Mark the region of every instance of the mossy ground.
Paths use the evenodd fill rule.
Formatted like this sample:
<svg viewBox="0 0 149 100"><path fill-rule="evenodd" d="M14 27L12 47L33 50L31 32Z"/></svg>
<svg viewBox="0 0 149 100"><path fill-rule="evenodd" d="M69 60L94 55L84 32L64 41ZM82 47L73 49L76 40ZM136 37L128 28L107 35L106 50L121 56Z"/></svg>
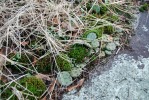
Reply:
<svg viewBox="0 0 149 100"><path fill-rule="evenodd" d="M54 70L52 66L53 66L53 64L51 55L48 55L36 61L35 66L36 70L40 73L49 73L53 70Z"/></svg>
<svg viewBox="0 0 149 100"><path fill-rule="evenodd" d="M83 45L76 44L71 47L69 53L68 51L68 56L74 60L76 62L74 63L79 63L84 62L84 58L88 56L89 50L87 49L88 48Z"/></svg>
<svg viewBox="0 0 149 100"><path fill-rule="evenodd" d="M87 3L86 7L88 11L91 10L92 7L92 14L103 15L108 11L107 7L106 6L101 4L97 5L93 5L92 3Z"/></svg>
<svg viewBox="0 0 149 100"><path fill-rule="evenodd" d="M56 63L59 71L60 68L60 71L70 71L72 67L72 65L71 61L67 55L65 54L61 54L57 56L56 59Z"/></svg>
<svg viewBox="0 0 149 100"><path fill-rule="evenodd" d="M2 6L0 3L0 7L4 9L0 14L2 21L0 24L1 28L0 32L2 37L1 36L0 40L5 43L0 43L6 47L17 53L12 53L6 57L14 62L7 62L6 68L10 68L12 75L8 75L8 78L13 76L15 79L27 73L29 73L34 76L36 74L41 73L55 79L57 78L57 73L64 71L70 72L75 67L79 67L79 65L83 64L83 67L81 67L81 73L74 78L73 82L79 78L80 78L80 74L84 73L84 70L89 71L86 65L91 64L89 60L94 61L98 57L99 53L102 48L103 44L102 37L105 34L107 34L113 38L115 29L114 27L118 25L118 27L125 28L126 21L120 18L120 16L124 17L128 22L130 15L129 10L125 9L126 7L125 2L123 5L119 4L110 4L97 2L96 0L52 0L54 1L48 0L45 2L41 0L34 0L31 2L27 2L23 0L23 6L22 4L22 0L7 0L7 2L2 1ZM24 78L24 80L20 79L16 82L19 82L25 86L26 83L31 84L30 91L32 91L34 95L39 95L38 90L36 91L37 88L31 85L37 85L37 80L36 82L30 81L34 78L28 79ZM10 93L9 96L11 95L11 86L15 86L14 82L9 88ZM56 91L59 91L59 87L55 86L54 90L56 87ZM17 87L20 91L27 92L22 90L24 89ZM13 71L20 70L14 74ZM92 69L95 66L88 66ZM49 84L49 80L44 80ZM49 7L49 5L56 5L54 6ZM51 95L58 95L55 93ZM72 3L69 1L75 1ZM3 35L7 33L11 34ZM18 7L17 5L21 3ZM92 56L95 54L97 56ZM22 66L21 68L18 64ZM10 82L12 80L7 80ZM29 71L32 70L32 72ZM16 99L16 97L13 98ZM27 97L32 98L33 97Z"/></svg>
<svg viewBox="0 0 149 100"><path fill-rule="evenodd" d="M23 96L24 96L24 98L31 100L35 100L37 96L38 100L39 100L39 98L43 93L46 89L46 86L42 80L37 78L34 76L29 76L31 77L26 77L19 80L18 83L24 87L23 89L22 87L13 82L10 86L13 87L15 87L17 90L22 92ZM2 98L5 98L3 99L7 98L13 94L12 91L12 89L11 88L7 88L7 90L2 94ZM13 95L10 100L17 100L17 97L14 95ZM24 94L23 93L27 93L28 94L33 95L36 97L30 96L26 96L28 95ZM24 90L24 88L25 88L28 90ZM28 92L29 91L31 92Z"/></svg>
<svg viewBox="0 0 149 100"><path fill-rule="evenodd" d="M29 54L21 53L22 54L16 53L12 53L8 54L7 58L15 62L17 62L17 63L22 65L27 68L30 68L31 64L33 61L33 56ZM15 64L10 62L6 62L6 65L7 67L12 69L12 73L20 73L22 69L22 71L26 70L27 69L20 67L19 66Z"/></svg>
<svg viewBox="0 0 149 100"><path fill-rule="evenodd" d="M21 53L22 54L18 53L10 53L8 56L8 58L14 61L21 63L25 65L29 64L33 61L33 57L29 54Z"/></svg>
<svg viewBox="0 0 149 100"><path fill-rule="evenodd" d="M107 34L113 34L115 32L115 28L111 25L107 26L105 26L104 29L104 33Z"/></svg>

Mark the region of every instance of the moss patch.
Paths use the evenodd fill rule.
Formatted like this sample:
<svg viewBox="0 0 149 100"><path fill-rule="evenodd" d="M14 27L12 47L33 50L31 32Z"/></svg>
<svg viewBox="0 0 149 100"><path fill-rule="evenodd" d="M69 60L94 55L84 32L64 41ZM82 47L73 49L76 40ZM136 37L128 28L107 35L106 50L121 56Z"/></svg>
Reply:
<svg viewBox="0 0 149 100"><path fill-rule="evenodd" d="M108 10L106 6L102 5L100 5L100 13L101 15L105 14Z"/></svg>
<svg viewBox="0 0 149 100"><path fill-rule="evenodd" d="M61 54L57 56L56 59L57 66L59 67L61 71L70 71L72 67L72 63L70 61L69 57L65 54Z"/></svg>
<svg viewBox="0 0 149 100"><path fill-rule="evenodd" d="M37 61L35 65L36 68L39 73L47 73L51 72L52 64L51 57L52 56L48 55L43 58Z"/></svg>
<svg viewBox="0 0 149 100"><path fill-rule="evenodd" d="M36 78L35 76L30 76L32 77L26 77L20 80L19 83L25 87L30 91L36 96L38 97L41 96L44 91L45 91L46 87L44 83L41 79Z"/></svg>
<svg viewBox="0 0 149 100"><path fill-rule="evenodd" d="M143 12L148 10L149 4L146 3L142 5L139 9L140 12Z"/></svg>
<svg viewBox="0 0 149 100"><path fill-rule="evenodd" d="M33 62L33 57L31 55L27 54L21 53L21 55L18 53L10 53L7 57L15 62L20 63L22 63L20 64L26 67L30 67L32 60ZM12 73L17 73L22 72L19 70L26 70L24 68L20 67L15 64L8 62L6 62L6 65L7 67L12 69Z"/></svg>
<svg viewBox="0 0 149 100"><path fill-rule="evenodd" d="M19 53L10 53L8 56L8 58L14 61L26 64L31 64L29 63L33 61L31 60L33 60L31 55L22 53L21 54Z"/></svg>
<svg viewBox="0 0 149 100"><path fill-rule="evenodd" d="M105 26L104 29L104 33L107 34L113 34L115 32L115 28L111 25L107 26Z"/></svg>
<svg viewBox="0 0 149 100"><path fill-rule="evenodd" d="M120 18L116 15L111 15L110 17L110 21L112 21L113 22L118 20Z"/></svg>
<svg viewBox="0 0 149 100"><path fill-rule="evenodd" d="M76 44L74 45L73 45L68 53L68 55L69 57L74 59L76 63L80 63L83 62L85 57L88 56L88 49L83 45Z"/></svg>
<svg viewBox="0 0 149 100"><path fill-rule="evenodd" d="M37 97L39 98L43 93L46 89L46 87L44 83L41 79L36 78L35 76L30 76L32 77L27 77L23 78L18 81L24 88L26 88L31 92ZM5 98L3 99L7 98L13 94L12 91L13 90L9 88L2 94L2 98ZM22 93L27 93L31 94L26 90L25 90L21 87L15 83L13 83L9 86L12 86L18 88L16 89L22 92ZM35 97L25 95L25 94L22 95L27 98L29 100L35 100ZM9 100L17 100L17 97L15 95Z"/></svg>
<svg viewBox="0 0 149 100"><path fill-rule="evenodd" d="M108 10L106 6L101 4L99 5L95 4L97 5L93 5L92 2L90 2L86 4L86 7L89 12L89 10L93 10L90 12L93 14L103 15L106 14L106 13ZM92 8L93 9L91 9L91 8Z"/></svg>

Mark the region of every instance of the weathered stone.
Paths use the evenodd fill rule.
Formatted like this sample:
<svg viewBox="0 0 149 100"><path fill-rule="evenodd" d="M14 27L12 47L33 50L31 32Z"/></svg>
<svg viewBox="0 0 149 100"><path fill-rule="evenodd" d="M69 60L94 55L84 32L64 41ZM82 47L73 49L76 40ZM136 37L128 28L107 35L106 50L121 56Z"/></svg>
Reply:
<svg viewBox="0 0 149 100"><path fill-rule="evenodd" d="M149 100L149 69L149 58L144 58L140 60L136 60L132 57L128 55L124 54L120 55L111 62L111 69L105 72L100 75L96 75L96 73L95 72L93 77L91 77L91 79L90 84L86 84L79 92L79 95L75 94L71 95L64 95L63 100ZM138 66L138 64L144 64L144 68L143 69L139 69ZM110 64L106 65L109 66L109 65Z"/></svg>

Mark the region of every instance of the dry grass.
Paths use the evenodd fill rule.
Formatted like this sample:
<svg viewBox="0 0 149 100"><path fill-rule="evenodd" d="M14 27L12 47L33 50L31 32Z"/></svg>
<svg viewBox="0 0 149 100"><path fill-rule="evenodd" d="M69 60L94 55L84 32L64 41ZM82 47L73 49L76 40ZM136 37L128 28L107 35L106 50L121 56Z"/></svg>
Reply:
<svg viewBox="0 0 149 100"><path fill-rule="evenodd" d="M109 22L106 18L99 18L94 16L89 13L91 12L84 9L83 9L88 1L89 0L82 0L82 3L75 5L71 2L70 2L63 0L5 0L0 2L0 47L6 47L1 54L1 72L0 74L6 77L10 81L4 85L0 86L1 87L7 86L7 89L11 83L15 81L19 86L20 84L16 81L25 76L27 75L20 75L16 78L6 66L5 67L6 61L10 62L20 67L20 68L24 68L27 70L29 70L38 74L38 72L34 67L34 65L31 61L30 65L34 68L33 69L27 68L20 63L11 60L11 59L7 58L7 55L11 52L16 52L28 54L35 56L37 55L32 51L40 49L45 50L46 53L43 55L38 57L37 59L40 59L44 57L49 53L53 54L53 58L61 52L66 52L68 46L77 42L82 43L86 43L86 41L81 39L80 37L83 33L84 31L88 29L92 29L109 25L111 25L115 27L123 30L127 30L127 26L121 25L121 23L123 19L119 19L119 21L113 23ZM111 2L111 4L107 4L108 9L113 13L121 17L121 15L118 15L115 11L111 9L108 5L112 5L116 7L115 5L118 4L124 4L127 2L119 0L121 1ZM36 42L34 46L30 45L29 45L27 49L23 47L30 43L33 38L34 38ZM69 35L70 39L68 40L60 40L56 37L64 37ZM3 69L5 69L9 72L6 73L2 72L2 62L3 64ZM20 100L22 100L18 93L14 93ZM98 0L93 0L93 4L98 4ZM122 11L127 12L125 9L121 9ZM87 16L89 16L92 18L87 18ZM92 26L91 23L95 23ZM100 26L99 23L103 23ZM35 95L31 93L30 95Z"/></svg>

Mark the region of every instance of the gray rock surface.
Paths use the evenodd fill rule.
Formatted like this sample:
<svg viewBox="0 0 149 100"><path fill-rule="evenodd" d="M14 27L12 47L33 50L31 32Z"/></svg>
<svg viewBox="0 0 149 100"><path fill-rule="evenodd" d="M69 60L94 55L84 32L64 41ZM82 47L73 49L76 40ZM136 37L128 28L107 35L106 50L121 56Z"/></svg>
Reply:
<svg viewBox="0 0 149 100"><path fill-rule="evenodd" d="M81 90L78 94L76 94L64 95L64 96L63 100L149 100L149 58L145 58L138 60L133 59L133 57L129 56L126 54L122 54L115 58L113 63L111 69L107 71L100 75L99 75L96 73L94 73L94 77L92 78L90 84L92 85L86 84ZM144 68L139 68L138 66L140 65L143 64Z"/></svg>
<svg viewBox="0 0 149 100"><path fill-rule="evenodd" d="M136 29L136 34L132 39L130 44L133 50L129 51L125 51L120 54L116 56L109 62L104 66L98 66L96 70L92 73L90 78L78 93L72 92L68 93L63 96L63 100L149 100L149 32L146 28L146 31L143 30L142 27L144 24L148 29L149 27L149 21L148 14L143 12L140 16L138 27Z"/></svg>

